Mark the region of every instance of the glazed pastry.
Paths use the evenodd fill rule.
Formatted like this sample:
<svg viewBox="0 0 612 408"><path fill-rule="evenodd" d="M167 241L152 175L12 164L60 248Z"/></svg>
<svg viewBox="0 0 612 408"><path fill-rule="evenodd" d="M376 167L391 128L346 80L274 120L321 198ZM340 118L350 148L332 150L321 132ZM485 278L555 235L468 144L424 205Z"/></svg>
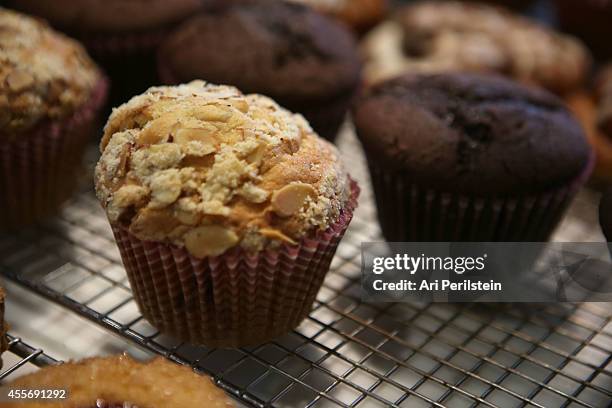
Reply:
<svg viewBox="0 0 612 408"><path fill-rule="evenodd" d="M381 20L388 10L389 5L387 0L288 0L299 3L306 4L325 14L332 16L342 21L354 29L358 32L362 32L368 29Z"/></svg>
<svg viewBox="0 0 612 408"><path fill-rule="evenodd" d="M374 83L404 73L430 73L450 71L469 71L498 73L526 83L538 85L560 94L564 94L582 84L590 66L590 58L586 49L576 39L556 33L525 18L488 5L453 1L438 2L422 1L399 9L393 20L385 22L371 32L364 41L363 48L366 58L365 74L367 82Z"/></svg>
<svg viewBox="0 0 612 408"><path fill-rule="evenodd" d="M52 30L40 21L0 7L0 139L0 228L13 228L32 223L55 211L69 196L75 187L85 145L92 132L91 127L104 100L106 83L97 67L78 43Z"/></svg>
<svg viewBox="0 0 612 408"><path fill-rule="evenodd" d="M8 0L8 4L12 7L47 20L55 27L82 42L91 54L102 66L111 79L113 84L111 98L113 105L124 102L137 93L143 92L150 86L158 83L155 67L155 52L159 43L176 24L199 11L207 3L212 3L214 0L76 0Z"/></svg>
<svg viewBox="0 0 612 408"><path fill-rule="evenodd" d="M353 113L357 133L365 148L371 173L382 230L388 241L545 241L556 225L571 199L590 174L593 160L591 150L579 125L559 99L545 91L520 85L497 76L448 73L435 75L407 75L375 86L358 101Z"/></svg>
<svg viewBox="0 0 612 408"><path fill-rule="evenodd" d="M200 406L208 408L230 408L235 406L223 392L213 384L211 380L193 372L190 368L178 365L160 357L145 363L140 363L125 355L101 358L99 357L47 367L17 379L6 386L10 388L23 389L66 389L68 398L60 401L33 401L14 403L4 403L3 408L102 408L147 407L182 408L193 406Z"/></svg>
<svg viewBox="0 0 612 408"><path fill-rule="evenodd" d="M243 91L267 95L291 111L303 114L319 135L331 140L335 137L343 121L350 102L359 84L361 67L355 37L339 24L303 6L273 0L256 2L225 8L217 13L201 14L186 22L171 35L160 47L158 63L161 79L168 84L176 84L199 79L236 86Z"/></svg>
<svg viewBox="0 0 612 408"><path fill-rule="evenodd" d="M356 187L346 174L335 147L317 136L301 116L289 113L270 99L259 95L244 95L235 88L195 81L187 85L154 88L114 110L106 126L101 146L102 156L96 168L96 191L113 227L134 294L144 316L159 329L187 340L213 346L229 347L260 343L285 333L298 325L308 312L325 275L336 247L350 220L357 195Z"/></svg>

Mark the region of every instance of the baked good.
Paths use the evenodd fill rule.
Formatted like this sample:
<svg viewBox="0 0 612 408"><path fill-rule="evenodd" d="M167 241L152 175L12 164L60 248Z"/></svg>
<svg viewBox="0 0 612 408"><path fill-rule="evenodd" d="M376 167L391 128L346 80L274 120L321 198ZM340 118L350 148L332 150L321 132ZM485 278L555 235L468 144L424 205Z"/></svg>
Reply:
<svg viewBox="0 0 612 408"><path fill-rule="evenodd" d="M55 211L73 190L86 141L91 134L91 126L104 98L106 83L99 70L78 43L52 30L42 22L0 7L0 140L0 229L13 228L34 222Z"/></svg>
<svg viewBox="0 0 612 408"><path fill-rule="evenodd" d="M501 77L470 74L447 73L434 75L406 75L380 84L367 91L356 104L353 113L357 133L365 148L370 169L383 233L388 241L544 241L556 225L571 198L590 173L592 165L592 152L579 125L559 99L545 91L524 86Z"/></svg>
<svg viewBox="0 0 612 408"><path fill-rule="evenodd" d="M6 336L8 330L8 326L4 319L5 311L5 294L4 289L0 286L0 355L8 350L8 340ZM0 358L0 368L2 368L2 361Z"/></svg>
<svg viewBox="0 0 612 408"><path fill-rule="evenodd" d="M258 95L244 95L235 88L195 81L185 85L153 88L115 110L107 123L101 145L102 156L96 168L96 191L113 228L136 300L144 316L157 328L183 339L211 346L229 347L260 343L285 333L297 326L309 311L337 246L351 218L358 191L346 174L335 147L317 136L300 115L291 114L266 97Z"/></svg>
<svg viewBox="0 0 612 408"><path fill-rule="evenodd" d="M609 21L612 21L612 1L608 0L583 0L579 1L571 0L555 0L559 24L562 30L572 34L580 38L586 43L597 59L604 61L612 58L612 51L609 40L612 35L612 26Z"/></svg>
<svg viewBox="0 0 612 408"><path fill-rule="evenodd" d="M155 67L155 51L162 38L181 20L196 13L206 4L215 0L53 0L7 0L8 5L21 11L46 19L56 28L81 41L95 59L103 68L112 81L112 87L110 100L113 106L126 101L133 95L145 91L148 87L158 83Z"/></svg>
<svg viewBox="0 0 612 408"><path fill-rule="evenodd" d="M434 73L452 71L468 71L498 73L526 83L539 85L559 94L564 94L580 86L590 68L590 58L587 50L574 38L554 32L526 18L493 6L455 1L442 1L438 2L422 1L398 9L394 19L383 23L368 34L362 45L366 60L364 72L367 82L374 83L404 73Z"/></svg>
<svg viewBox="0 0 612 408"><path fill-rule="evenodd" d="M11 408L82 408L162 407L167 408L183 408L193 406L200 406L208 408L230 408L235 406L227 396L207 378L203 377L187 367L178 365L160 357L144 363L136 361L126 355L98 357L43 368L31 374L23 376L5 386L15 389L67 389L67 398L63 400L32 400L21 402L5 402L2 407Z"/></svg>
<svg viewBox="0 0 612 408"><path fill-rule="evenodd" d="M320 12L331 16L340 20L358 32L363 32L370 28L381 20L388 11L389 5L387 0L287 0L308 5Z"/></svg>
<svg viewBox="0 0 612 408"><path fill-rule="evenodd" d="M571 95L566 98L569 107L581 122L584 128L588 138L596 153L597 158L595 168L593 173L593 177L596 182L608 183L612 182L612 65L601 69L595 82L595 88L594 93L584 89Z"/></svg>
<svg viewBox="0 0 612 408"><path fill-rule="evenodd" d="M360 62L354 36L342 26L304 6L275 0L266 0L223 8L216 13L203 13L187 21L163 42L160 48L158 61L160 76L165 84L176 84L198 79L235 86L245 92L259 93L270 97L289 110L303 114L319 135L332 140L342 123L352 97L359 83L360 73Z"/></svg>

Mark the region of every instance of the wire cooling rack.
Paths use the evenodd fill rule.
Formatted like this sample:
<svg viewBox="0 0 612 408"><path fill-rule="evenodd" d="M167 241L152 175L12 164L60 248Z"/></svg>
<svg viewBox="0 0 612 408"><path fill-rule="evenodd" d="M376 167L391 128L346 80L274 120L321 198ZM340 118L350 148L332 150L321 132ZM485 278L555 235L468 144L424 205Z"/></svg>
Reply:
<svg viewBox="0 0 612 408"><path fill-rule="evenodd" d="M8 351L1 356L4 363L0 372L0 381L9 379L13 376L19 375L20 370L31 364L38 367L42 367L59 363L61 362L48 355L41 349L32 347L20 338L8 334L9 347Z"/></svg>
<svg viewBox="0 0 612 408"><path fill-rule="evenodd" d="M270 343L256 347L226 350L205 348L181 343L158 332L143 319L134 302L111 232L95 198L90 190L78 194L58 217L38 227L12 235L0 235L0 274L64 306L147 349L211 375L221 387L247 404L258 407L567 407L612 407L612 306L608 303L512 305L391 303L367 304L360 300L360 242L381 239L362 155L349 131L339 143L352 172L363 188L359 209L340 247L310 315L295 331ZM585 232L585 226L572 223L565 229Z"/></svg>

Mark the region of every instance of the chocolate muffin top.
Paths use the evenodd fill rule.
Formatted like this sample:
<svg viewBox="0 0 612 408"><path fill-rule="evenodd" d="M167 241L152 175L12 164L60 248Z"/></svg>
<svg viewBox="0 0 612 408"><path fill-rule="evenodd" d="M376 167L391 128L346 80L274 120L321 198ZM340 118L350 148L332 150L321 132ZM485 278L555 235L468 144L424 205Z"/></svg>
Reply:
<svg viewBox="0 0 612 408"><path fill-rule="evenodd" d="M100 78L100 72L81 45L48 27L45 23L27 16L0 7L0 133L13 136L45 119L53 120L72 114L90 97Z"/></svg>
<svg viewBox="0 0 612 408"><path fill-rule="evenodd" d="M364 40L363 49L366 57L365 76L372 83L404 73L433 73L451 71L473 71L499 73L527 83L539 85L558 93L564 93L582 84L590 66L590 57L585 47L576 39L553 31L517 14L490 5L456 1L421 1L399 9L394 18L374 29Z"/></svg>
<svg viewBox="0 0 612 408"><path fill-rule="evenodd" d="M153 28L160 28L180 20L195 12L202 7L203 0L64 0L10 0L9 4L27 13L43 17L55 26L74 32L92 32L96 33L105 32L113 33L128 31L149 30Z"/></svg>
<svg viewBox="0 0 612 408"><path fill-rule="evenodd" d="M612 242L612 187L609 187L603 194L600 202L599 213L599 219L602 230L608 242Z"/></svg>
<svg viewBox="0 0 612 408"><path fill-rule="evenodd" d="M349 196L348 179L334 146L315 135L303 118L281 108L269 98L258 95L244 95L233 87L209 85L199 80L186 85L153 88L114 110L106 126L101 146L102 155L95 172L96 190L112 224L122 226L142 240L172 243L185 248L195 257L216 256L237 245L249 250L259 250L268 244L291 243L313 230L325 230L335 221Z"/></svg>
<svg viewBox="0 0 612 408"><path fill-rule="evenodd" d="M246 92L254 92L267 95L285 104L297 101L326 99L354 89L359 79L360 65L355 39L348 30L336 22L302 5L276 1L258 1L226 7L215 13L200 14L186 22L161 45L159 54L160 64L177 83L201 78L211 82L231 84Z"/></svg>
<svg viewBox="0 0 612 408"><path fill-rule="evenodd" d="M192 406L196 400L199 405L209 408L230 408L235 406L227 396L207 378L193 372L190 368L173 363L159 357L145 363L138 362L125 355L101 358L99 357L47 367L13 381L9 386L30 389L68 389L67 399L61 402L34 401L3 404L3 407L36 408L40 407L121 408L128 406L144 407L182 408Z"/></svg>
<svg viewBox="0 0 612 408"><path fill-rule="evenodd" d="M558 98L546 92L524 86L500 77L454 73L449 74L404 76L377 85L363 95L354 108L354 118L358 134L372 160L379 165L405 172L411 181L423 186L443 191L484 195L520 194L551 189L563 185L583 171L591 153L580 126Z"/></svg>

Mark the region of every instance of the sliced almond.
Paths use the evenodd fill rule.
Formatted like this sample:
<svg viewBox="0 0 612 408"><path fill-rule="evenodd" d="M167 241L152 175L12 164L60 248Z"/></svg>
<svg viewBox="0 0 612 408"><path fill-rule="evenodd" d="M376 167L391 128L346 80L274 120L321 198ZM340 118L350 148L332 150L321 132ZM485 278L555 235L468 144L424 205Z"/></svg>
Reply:
<svg viewBox="0 0 612 408"><path fill-rule="evenodd" d="M146 145L152 145L167 142L171 133L177 125L176 119L163 116L148 123L144 129L139 134L137 138L137 144L141 146Z"/></svg>
<svg viewBox="0 0 612 408"><path fill-rule="evenodd" d="M235 100L231 100L229 101L232 106L240 111L244 113L248 112L249 108L249 105L247 101L243 99L237 99Z"/></svg>
<svg viewBox="0 0 612 408"><path fill-rule="evenodd" d="M185 234L184 239L187 250L194 256L198 258L203 258L209 256L216 256L221 254L238 243L239 239L233 230L221 226L209 225L195 228Z"/></svg>
<svg viewBox="0 0 612 408"><path fill-rule="evenodd" d="M14 71L9 74L6 79L7 83L9 87L12 91L17 92L21 91L33 85L34 81L34 77L28 73L23 71Z"/></svg>
<svg viewBox="0 0 612 408"><path fill-rule="evenodd" d="M232 113L229 108L224 108L214 105L206 105L201 107L195 112L195 116L199 119L203 121L210 122L228 122L232 115Z"/></svg>
<svg viewBox="0 0 612 408"><path fill-rule="evenodd" d="M209 144L213 145L217 143L214 134L216 128L212 127L210 128L182 128L177 131L175 136L174 141L179 144L186 144L193 141L197 141L205 144Z"/></svg>
<svg viewBox="0 0 612 408"><path fill-rule="evenodd" d="M162 240L168 236L180 223L168 211L145 208L140 211L130 226L130 231L137 237L144 240Z"/></svg>
<svg viewBox="0 0 612 408"><path fill-rule="evenodd" d="M149 190L145 187L137 185L125 185L121 187L114 193L112 203L113 205L118 207L123 208L133 205L142 203L149 193Z"/></svg>
<svg viewBox="0 0 612 408"><path fill-rule="evenodd" d="M299 182L295 182L286 186L281 189L274 192L271 203L273 211L281 216L291 216L300 210L309 196L313 197L316 196L316 190L309 184Z"/></svg>
<svg viewBox="0 0 612 408"><path fill-rule="evenodd" d="M281 241L289 243L293 245L297 244L297 242L292 239L278 230L269 228L263 228L259 230L259 231L261 235L269 239Z"/></svg>

